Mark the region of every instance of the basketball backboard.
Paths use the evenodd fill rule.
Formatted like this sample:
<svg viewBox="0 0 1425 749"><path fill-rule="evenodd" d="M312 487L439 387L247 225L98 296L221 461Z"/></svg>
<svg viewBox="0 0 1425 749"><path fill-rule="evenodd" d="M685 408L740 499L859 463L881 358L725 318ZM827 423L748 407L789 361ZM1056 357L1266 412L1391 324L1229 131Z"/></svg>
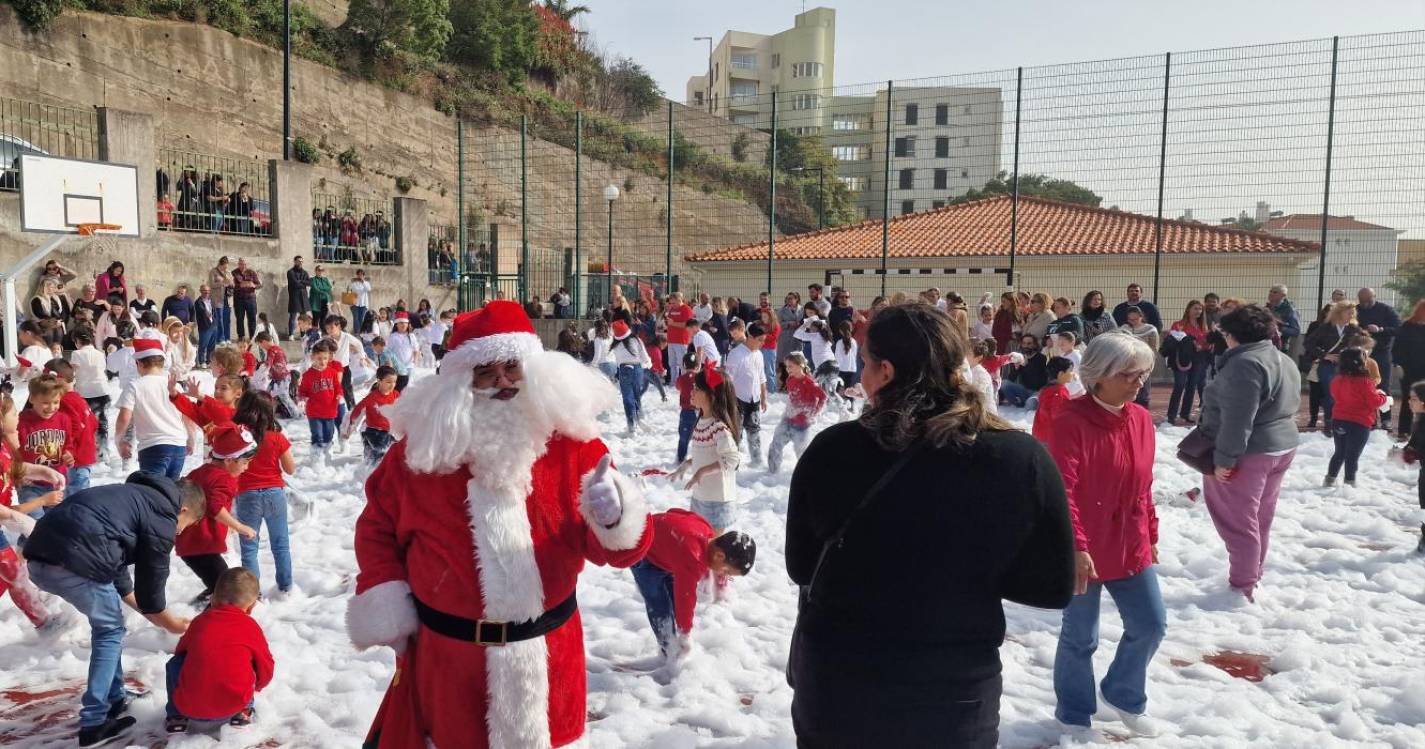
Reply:
<svg viewBox="0 0 1425 749"><path fill-rule="evenodd" d="M55 233L78 233L80 224L110 224L120 227L112 234L139 237L139 207L137 168L131 165L24 154L20 158L21 229L26 232Z"/></svg>

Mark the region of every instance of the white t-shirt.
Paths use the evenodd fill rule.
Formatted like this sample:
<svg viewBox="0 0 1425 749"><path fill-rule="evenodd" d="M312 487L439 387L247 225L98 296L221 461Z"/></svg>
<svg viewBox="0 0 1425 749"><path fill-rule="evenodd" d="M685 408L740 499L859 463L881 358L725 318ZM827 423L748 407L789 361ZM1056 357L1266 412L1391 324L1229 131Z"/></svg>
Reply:
<svg viewBox="0 0 1425 749"><path fill-rule="evenodd" d="M812 362L814 370L819 368L828 361L832 361L836 358L833 348L832 343L819 333L811 330L809 324L816 318L808 318L799 329L795 331L793 335L795 339L811 343Z"/></svg>
<svg viewBox="0 0 1425 749"><path fill-rule="evenodd" d="M968 368L968 383L979 392L988 411L992 413L997 413L997 395L991 375L982 365L976 365Z"/></svg>
<svg viewBox="0 0 1425 749"><path fill-rule="evenodd" d="M332 359L344 368L350 367L352 354L356 352L358 356L364 356L364 349L360 341L349 333L342 331L338 338L330 339L336 343L337 349Z"/></svg>
<svg viewBox="0 0 1425 749"><path fill-rule="evenodd" d="M118 409L131 409L135 434L139 450L161 445L184 446L188 445L188 433L181 414L170 400L167 374L150 374L139 377L123 389L118 400Z"/></svg>
<svg viewBox="0 0 1425 749"><path fill-rule="evenodd" d="M88 398L105 397L108 393L105 356L91 345L77 349L71 355L70 362L74 365L76 382L75 388L81 397Z"/></svg>
<svg viewBox="0 0 1425 749"><path fill-rule="evenodd" d="M641 340L631 334L628 338L621 340L615 340L610 347L611 355L615 363L621 366L626 364L638 366L645 369L651 368L651 360Z"/></svg>
<svg viewBox="0 0 1425 749"><path fill-rule="evenodd" d="M127 346L122 346L106 357L106 370L114 372L118 375L120 388L122 390L139 378L134 357L134 348Z"/></svg>
<svg viewBox="0 0 1425 749"><path fill-rule="evenodd" d="M424 327L420 329L426 340L430 346L438 346L443 344L448 325L438 319L433 319Z"/></svg>
<svg viewBox="0 0 1425 749"><path fill-rule="evenodd" d="M54 358L51 350L48 346L40 345L32 345L25 348L20 352L19 357L27 360L31 365L26 374L26 380L38 378L43 372L44 365Z"/></svg>
<svg viewBox="0 0 1425 749"><path fill-rule="evenodd" d="M848 347L839 342L833 345L833 349L839 372L855 372L857 368L859 353L859 347L855 340L850 340Z"/></svg>
<svg viewBox="0 0 1425 749"><path fill-rule="evenodd" d="M693 349L701 352L702 359L706 363L711 363L717 366L721 361L721 356L710 333L704 330L700 330L697 334L692 337L691 344Z"/></svg>
<svg viewBox="0 0 1425 749"><path fill-rule="evenodd" d="M734 392L739 400L748 403L760 403L762 388L766 383L764 361L759 351L753 351L745 345L738 345L729 352L724 367L733 384Z"/></svg>
<svg viewBox="0 0 1425 749"><path fill-rule="evenodd" d="M713 308L709 305L699 305L693 307L693 317L702 323L708 322L713 317Z"/></svg>
<svg viewBox="0 0 1425 749"><path fill-rule="evenodd" d="M614 341L613 337L601 338L596 335L594 329L591 328L585 335L593 344L593 355L590 363L595 366L603 364L612 364L616 363L611 348Z"/></svg>
<svg viewBox="0 0 1425 749"><path fill-rule="evenodd" d="M354 306L369 307L369 295L372 288L369 281L363 281L353 280L348 287L348 291L355 293L358 296Z"/></svg>

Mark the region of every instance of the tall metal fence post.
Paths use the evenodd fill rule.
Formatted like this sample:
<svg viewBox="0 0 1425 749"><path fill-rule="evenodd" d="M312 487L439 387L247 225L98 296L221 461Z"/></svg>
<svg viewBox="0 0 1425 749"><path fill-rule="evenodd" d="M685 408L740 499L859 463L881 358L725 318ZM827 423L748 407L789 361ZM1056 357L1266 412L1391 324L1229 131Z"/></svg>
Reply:
<svg viewBox="0 0 1425 749"><path fill-rule="evenodd" d="M528 281L529 239L528 241L527 147L528 115L521 115L520 139L521 219L521 241L520 264L517 282L518 302L522 304L528 300L527 285Z"/></svg>
<svg viewBox="0 0 1425 749"><path fill-rule="evenodd" d="M575 239L574 249L572 303L573 313L577 319L582 318L584 312L581 306L581 287L584 276L581 256L582 252L581 240L582 238L581 213L582 203L582 111L576 111L575 126L575 190L574 213Z"/></svg>
<svg viewBox="0 0 1425 749"><path fill-rule="evenodd" d="M459 266L465 271L457 275L457 304L462 312L471 308L468 292L468 284L464 278L472 273L469 264L472 259L467 243L467 219L465 207L465 136L463 118L457 117L457 197L458 227L457 236L458 246L455 255Z"/></svg>
<svg viewBox="0 0 1425 749"><path fill-rule="evenodd" d="M882 246L882 252L880 273L881 279L881 296L885 296L887 291L888 260L890 207L891 203L890 190L891 160L892 156L893 106L893 81L888 80L886 92L887 96L885 128L886 132L884 142L884 175Z"/></svg>
<svg viewBox="0 0 1425 749"><path fill-rule="evenodd" d="M672 285L673 219L673 193L675 148L674 143L674 103L670 100L667 107L668 117L667 129L668 147L667 180L666 225L666 243L664 291L665 295L673 290Z"/></svg>
<svg viewBox="0 0 1425 749"><path fill-rule="evenodd" d="M770 296L773 288L774 256L775 247L776 187L777 156L778 142L777 119L777 92L773 91L771 95L771 135L769 155L769 187L768 250L767 271L765 289Z"/></svg>
<svg viewBox="0 0 1425 749"><path fill-rule="evenodd" d="M1171 52L1165 54L1165 64L1160 143L1160 154L1156 220L1155 225L1155 244L1153 290L1152 300L1155 305L1159 304L1159 296L1162 258L1164 243L1163 220L1165 185L1166 151L1168 136L1168 124L1171 68Z"/></svg>
<svg viewBox="0 0 1425 749"><path fill-rule="evenodd" d="M1023 70L1022 66L1017 69L1014 140L1013 147L1013 173L1011 213L1009 269L1006 286L1015 289L1015 273L1018 237L1018 210L1020 194L1019 184L1021 115L1022 111L1022 92Z"/></svg>
<svg viewBox="0 0 1425 749"><path fill-rule="evenodd" d="M1320 253L1318 279L1318 293L1316 309L1320 310L1324 306L1330 194L1331 183L1334 130L1334 121L1336 101L1339 42L1339 36L1333 36L1326 150L1324 187L1320 237Z"/></svg>

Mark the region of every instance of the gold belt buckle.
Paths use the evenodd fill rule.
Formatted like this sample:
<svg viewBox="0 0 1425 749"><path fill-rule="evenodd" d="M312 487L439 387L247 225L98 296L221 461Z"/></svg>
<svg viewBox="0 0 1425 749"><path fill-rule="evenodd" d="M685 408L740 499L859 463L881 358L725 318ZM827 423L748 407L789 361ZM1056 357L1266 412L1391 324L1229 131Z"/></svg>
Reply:
<svg viewBox="0 0 1425 749"><path fill-rule="evenodd" d="M493 621L481 619L477 620L474 640L475 644L482 646L505 646L508 642L508 631L509 623L501 621ZM486 626L498 628L498 639L488 639L483 636L484 630Z"/></svg>

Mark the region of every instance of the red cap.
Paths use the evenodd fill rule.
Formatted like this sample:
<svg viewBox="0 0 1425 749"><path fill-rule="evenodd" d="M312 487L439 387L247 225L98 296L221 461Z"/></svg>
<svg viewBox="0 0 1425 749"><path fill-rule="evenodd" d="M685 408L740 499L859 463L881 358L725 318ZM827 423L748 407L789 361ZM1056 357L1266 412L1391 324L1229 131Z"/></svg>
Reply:
<svg viewBox="0 0 1425 749"><path fill-rule="evenodd" d="M405 322L409 323L409 316L407 312L403 311L399 311L395 313L395 322Z"/></svg>
<svg viewBox="0 0 1425 749"><path fill-rule="evenodd" d="M456 368L468 369L498 362L517 361L544 350L543 346L536 334L532 323L520 304L505 300L495 300L487 303L483 308L458 316L451 329L448 352L442 360L441 372Z"/></svg>
<svg viewBox="0 0 1425 749"><path fill-rule="evenodd" d="M631 331L627 323L622 320L615 320L612 324L611 329L615 338L621 340L629 336Z"/></svg>
<svg viewBox="0 0 1425 749"><path fill-rule="evenodd" d="M227 424L218 427L211 433L210 440L212 447L212 457L224 460L238 458L256 451L257 445L245 428L237 425Z"/></svg>
<svg viewBox="0 0 1425 749"><path fill-rule="evenodd" d="M162 341L145 338L134 338L134 355L135 359L143 359L153 357L165 357Z"/></svg>

